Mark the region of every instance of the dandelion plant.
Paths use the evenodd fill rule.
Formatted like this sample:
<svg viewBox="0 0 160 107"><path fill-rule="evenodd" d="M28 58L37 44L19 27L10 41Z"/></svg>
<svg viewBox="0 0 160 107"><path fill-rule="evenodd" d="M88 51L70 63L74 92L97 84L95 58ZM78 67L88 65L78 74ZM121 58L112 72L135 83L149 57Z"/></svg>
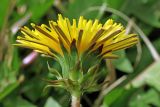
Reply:
<svg viewBox="0 0 160 107"><path fill-rule="evenodd" d="M48 69L53 71L57 79L58 80L49 80L48 83L49 86L60 87L66 89L71 94L72 98L72 107L80 107L80 99L82 95L86 92L91 92L99 90L102 86L104 82L100 83L98 81L101 77L99 76L100 70L100 63L105 59L115 59L119 57L113 53L115 51L128 48L134 45L138 42L138 38L136 34L126 34L125 29L120 23L116 23L111 19L107 20L103 25L97 20L87 20L81 15L78 21L74 18L72 22L67 18L63 18L59 13L57 21L49 21L49 26L42 24L41 26L31 23L33 29L29 29L27 26L20 28L22 35L18 36L16 46L18 46L33 49L33 50L51 58L58 62L61 66L62 72L60 72L56 69L48 67L50 68Z"/></svg>

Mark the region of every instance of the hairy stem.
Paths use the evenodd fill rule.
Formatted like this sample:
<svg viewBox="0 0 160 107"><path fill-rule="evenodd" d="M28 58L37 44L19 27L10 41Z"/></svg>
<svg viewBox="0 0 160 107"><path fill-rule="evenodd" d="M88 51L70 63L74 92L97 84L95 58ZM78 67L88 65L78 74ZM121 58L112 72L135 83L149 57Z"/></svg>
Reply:
<svg viewBox="0 0 160 107"><path fill-rule="evenodd" d="M78 97L72 96L72 98L71 107L80 107L80 97Z"/></svg>

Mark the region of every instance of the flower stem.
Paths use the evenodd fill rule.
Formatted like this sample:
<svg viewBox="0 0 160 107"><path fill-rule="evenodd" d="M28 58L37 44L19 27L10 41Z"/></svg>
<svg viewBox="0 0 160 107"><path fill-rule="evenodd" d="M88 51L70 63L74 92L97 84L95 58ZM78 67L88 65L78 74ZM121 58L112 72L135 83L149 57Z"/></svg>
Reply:
<svg viewBox="0 0 160 107"><path fill-rule="evenodd" d="M80 107L80 97L72 96L72 98L71 107Z"/></svg>

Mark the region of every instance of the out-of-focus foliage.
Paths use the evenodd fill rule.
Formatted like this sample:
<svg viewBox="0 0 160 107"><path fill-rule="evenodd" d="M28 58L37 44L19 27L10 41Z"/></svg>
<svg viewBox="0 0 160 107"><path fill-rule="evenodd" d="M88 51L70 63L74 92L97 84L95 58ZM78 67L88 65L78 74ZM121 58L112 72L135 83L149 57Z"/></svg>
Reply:
<svg viewBox="0 0 160 107"><path fill-rule="evenodd" d="M160 103L159 102L160 100L158 92L152 89L148 90L148 91L144 93L145 92L138 92L131 100L133 101L131 101L129 106L132 107L150 107L150 105L157 107L160 107Z"/></svg>
<svg viewBox="0 0 160 107"><path fill-rule="evenodd" d="M47 88L44 90L46 83L42 78L56 79L53 75L48 72L47 61L53 67L59 68L59 65L49 58L38 56L32 61L28 64L24 64L24 58L33 51L25 49L14 47L12 45L15 41L16 36L20 34L16 29L24 25L30 26L30 23L33 22L38 24L43 23L48 23L49 20L54 20L57 18L57 14L60 13L67 17L72 18L77 18L81 15L89 19L99 19L102 23L109 18L112 18L118 22L124 23L122 24L127 27L129 22L119 16L107 11L107 7L115 9L123 13L136 23L142 30L158 52L160 51L160 0L1 0L0 3L0 72L0 107L70 107L70 94L62 89L56 88ZM113 89L109 91L104 95L104 97L102 100L102 106L105 107L160 107L160 65L160 61L155 61L152 56L150 51L147 47L148 44L144 43L142 38L139 45L125 51L120 51L116 53L120 56L120 58L112 61L113 65L108 71L115 71L111 78L115 78L115 81L126 75L127 79L120 83L119 83L117 87L112 88L112 84L114 84L114 80L109 86ZM97 92L92 94L88 94L82 97L82 105L85 107L94 106L95 102L98 98ZM138 32L131 26L130 32ZM137 53L137 49L142 51L141 55L139 51ZM135 60L138 57L140 57L140 61ZM102 78L106 78L103 75Z"/></svg>

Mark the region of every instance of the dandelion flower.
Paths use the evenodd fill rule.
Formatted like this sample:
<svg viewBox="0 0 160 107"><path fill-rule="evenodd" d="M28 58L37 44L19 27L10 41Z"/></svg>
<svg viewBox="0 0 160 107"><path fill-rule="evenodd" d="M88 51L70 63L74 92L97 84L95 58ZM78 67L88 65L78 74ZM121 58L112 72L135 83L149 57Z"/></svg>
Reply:
<svg viewBox="0 0 160 107"><path fill-rule="evenodd" d="M25 27L21 28L21 33L22 31L23 36L18 36L17 39L18 44L16 44L16 45L23 47L34 49L36 51L51 57L55 58L59 55L63 56L64 54L61 45L63 45L65 49L66 49L68 53L71 53L71 48L73 44L74 43L75 43L78 54L80 56L84 53L89 50L91 52L100 48L101 48L101 52L98 54L104 58L116 58L117 56L113 54L112 55L113 51L117 51L118 50L127 48L132 46L136 44L138 40L138 38L136 34L128 34L130 35L125 34L125 30L123 26L120 24L115 23L112 19L107 20L103 26L98 20L93 21L84 19L82 15L79 19L78 22L74 19L73 18L72 25L68 18L64 18L59 13L57 22L53 21L49 21L49 26L43 24L40 26L36 25L32 23L31 25L33 28L33 30L31 30L27 27Z"/></svg>
<svg viewBox="0 0 160 107"><path fill-rule="evenodd" d="M112 59L118 57L112 52L119 50L128 48L134 45L138 42L138 38L136 34L126 34L124 27L120 24L116 23L111 19L107 20L103 25L98 20L92 21L94 20L87 20L80 16L79 20L74 19L71 23L68 18L64 18L59 13L57 21L49 21L49 26L43 24L39 26L32 23L31 25L33 28L32 30L25 26L21 28L22 35L17 37L17 46L29 48L34 50L47 56L51 57L61 65L62 72L52 69L58 80L48 81L51 85L56 86L64 87L66 89L75 96L79 96L83 93L87 91L94 91L99 89L100 85L96 85L99 76L100 67L98 67L101 63L103 59Z"/></svg>

